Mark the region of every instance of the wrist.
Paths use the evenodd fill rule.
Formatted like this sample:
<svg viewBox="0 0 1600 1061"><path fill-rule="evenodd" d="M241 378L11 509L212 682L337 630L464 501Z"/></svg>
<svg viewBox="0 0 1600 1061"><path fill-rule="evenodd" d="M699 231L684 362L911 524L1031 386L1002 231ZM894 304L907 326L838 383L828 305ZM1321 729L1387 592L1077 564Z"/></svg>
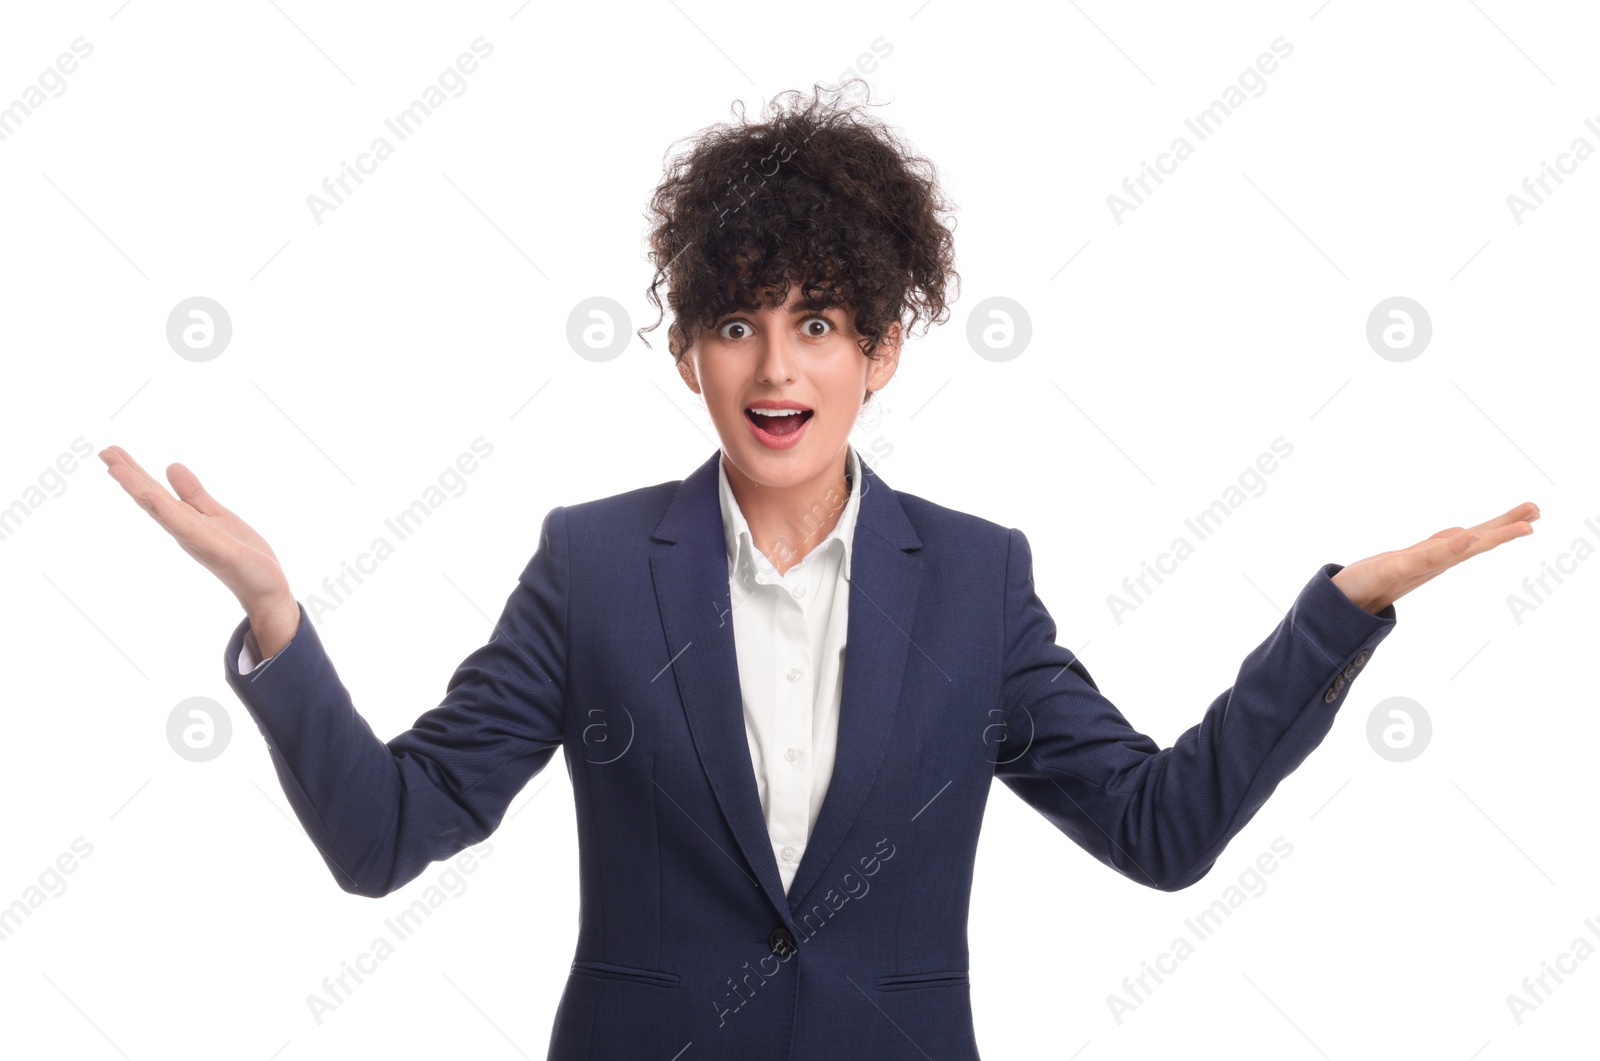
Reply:
<svg viewBox="0 0 1600 1061"><path fill-rule="evenodd" d="M1360 594L1352 590L1351 579L1344 577L1348 568L1344 568L1330 576L1331 580L1352 603L1372 614L1376 614L1384 609L1390 602L1381 600L1375 597Z"/></svg>
<svg viewBox="0 0 1600 1061"><path fill-rule="evenodd" d="M262 659L270 658L282 650L294 637L298 629L300 618L300 605L286 589L282 595L259 605L254 605L246 610L251 632L255 637Z"/></svg>

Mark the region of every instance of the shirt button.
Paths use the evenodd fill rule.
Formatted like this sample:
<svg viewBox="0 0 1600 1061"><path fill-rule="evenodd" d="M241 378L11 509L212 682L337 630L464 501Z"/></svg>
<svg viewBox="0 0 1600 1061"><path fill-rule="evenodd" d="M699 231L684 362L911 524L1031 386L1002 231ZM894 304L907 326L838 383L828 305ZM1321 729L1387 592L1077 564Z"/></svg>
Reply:
<svg viewBox="0 0 1600 1061"><path fill-rule="evenodd" d="M801 675L801 671L796 668L789 671L786 676L789 683L794 683L798 681Z"/></svg>
<svg viewBox="0 0 1600 1061"><path fill-rule="evenodd" d="M796 598L803 598L806 593L806 589L805 585L800 585L795 590L794 594Z"/></svg>
<svg viewBox="0 0 1600 1061"><path fill-rule="evenodd" d="M781 848L781 854L785 861L793 860L795 850L792 846L786 845Z"/></svg>
<svg viewBox="0 0 1600 1061"><path fill-rule="evenodd" d="M799 752L795 747L791 747L785 750L785 757L788 761L793 762L797 760L799 756Z"/></svg>

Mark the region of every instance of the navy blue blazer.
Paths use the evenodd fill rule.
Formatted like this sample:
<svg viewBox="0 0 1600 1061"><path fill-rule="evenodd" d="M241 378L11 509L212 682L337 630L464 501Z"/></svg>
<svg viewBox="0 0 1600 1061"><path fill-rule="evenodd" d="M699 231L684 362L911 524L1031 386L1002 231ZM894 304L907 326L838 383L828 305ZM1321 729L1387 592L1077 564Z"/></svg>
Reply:
<svg viewBox="0 0 1600 1061"><path fill-rule="evenodd" d="M246 619L225 648L226 678L260 728L289 801L341 888L362 896L382 897L495 831L512 800L561 748L573 787L578 825L581 908L577 947L555 1019L548 1057L559 1061L724 1058L800 1061L976 1059L965 933L974 857L987 796L996 777L1097 859L1144 886L1173 891L1197 882L1288 773L1323 739L1358 673L1396 622L1393 606L1374 616L1352 602L1329 579L1341 565L1323 565L1199 721L1166 750L1132 727L1066 647L1034 589L1030 547L1024 533L893 490L864 463L848 605L847 647L835 769L790 892L784 894L759 803L743 720L717 474L718 451L686 478L553 509L488 641L459 664L440 704L385 744L356 711L303 607L295 639L248 676L236 670Z"/></svg>

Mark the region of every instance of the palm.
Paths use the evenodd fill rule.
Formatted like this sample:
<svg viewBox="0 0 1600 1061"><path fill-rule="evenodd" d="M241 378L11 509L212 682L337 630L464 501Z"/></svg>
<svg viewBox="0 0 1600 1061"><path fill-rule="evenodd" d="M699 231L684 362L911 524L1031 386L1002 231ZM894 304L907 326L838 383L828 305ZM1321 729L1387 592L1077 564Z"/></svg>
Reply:
<svg viewBox="0 0 1600 1061"><path fill-rule="evenodd" d="M98 453L111 476L194 558L220 579L245 607L287 594L287 581L272 549L251 527L212 497L188 468L175 462L165 470L177 497L172 494L119 446L110 446Z"/></svg>
<svg viewBox="0 0 1600 1061"><path fill-rule="evenodd" d="M1537 504L1526 502L1469 529L1458 527L1446 528L1407 548L1376 554L1348 565L1332 576L1332 580L1350 599L1370 612L1377 613L1402 596L1468 557L1487 551L1506 541L1532 532L1531 522L1541 516Z"/></svg>

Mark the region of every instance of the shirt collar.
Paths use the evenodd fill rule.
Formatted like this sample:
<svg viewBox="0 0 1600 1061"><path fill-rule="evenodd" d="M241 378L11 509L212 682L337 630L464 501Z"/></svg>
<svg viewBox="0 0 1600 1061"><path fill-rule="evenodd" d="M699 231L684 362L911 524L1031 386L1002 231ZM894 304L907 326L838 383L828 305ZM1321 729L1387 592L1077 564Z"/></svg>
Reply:
<svg viewBox="0 0 1600 1061"><path fill-rule="evenodd" d="M717 460L720 505L726 542L726 552L730 565L748 565L751 573L772 569L771 562L755 548L747 521L732 492L721 456ZM843 550L842 572L847 581L850 577L854 530L859 510L861 475L860 459L853 446L847 446L846 473L850 491L843 511L835 526L823 540L815 545L807 557L814 555L818 550L834 547L830 544L837 539Z"/></svg>

